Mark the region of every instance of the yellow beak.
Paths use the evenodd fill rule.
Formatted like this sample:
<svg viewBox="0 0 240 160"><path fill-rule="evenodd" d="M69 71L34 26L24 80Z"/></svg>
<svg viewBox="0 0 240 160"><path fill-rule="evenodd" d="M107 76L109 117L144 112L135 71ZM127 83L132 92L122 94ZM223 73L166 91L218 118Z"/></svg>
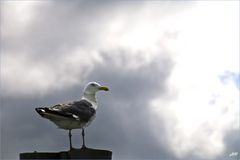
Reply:
<svg viewBox="0 0 240 160"><path fill-rule="evenodd" d="M105 86L101 86L100 88L99 86L99 90L109 91L109 88Z"/></svg>

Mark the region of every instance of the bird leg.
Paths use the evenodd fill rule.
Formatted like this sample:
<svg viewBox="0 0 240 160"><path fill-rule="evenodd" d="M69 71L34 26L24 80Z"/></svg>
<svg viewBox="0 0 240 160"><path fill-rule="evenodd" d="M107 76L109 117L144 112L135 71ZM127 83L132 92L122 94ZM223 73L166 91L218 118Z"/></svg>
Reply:
<svg viewBox="0 0 240 160"><path fill-rule="evenodd" d="M86 148L85 143L85 138L84 140L85 134L84 128L82 128L82 139L83 143L82 148Z"/></svg>
<svg viewBox="0 0 240 160"><path fill-rule="evenodd" d="M74 149L73 148L72 145L71 136L72 138L71 129L69 129L69 138L70 146L70 150Z"/></svg>

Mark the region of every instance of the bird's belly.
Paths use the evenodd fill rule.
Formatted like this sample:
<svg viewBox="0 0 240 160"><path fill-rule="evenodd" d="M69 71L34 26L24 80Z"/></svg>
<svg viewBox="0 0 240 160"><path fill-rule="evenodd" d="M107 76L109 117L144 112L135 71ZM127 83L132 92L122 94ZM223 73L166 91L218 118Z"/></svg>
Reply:
<svg viewBox="0 0 240 160"><path fill-rule="evenodd" d="M70 130L68 129L73 129L84 128L86 124L86 122L84 122L73 120L61 120L57 121L52 121L60 128L65 129Z"/></svg>
<svg viewBox="0 0 240 160"><path fill-rule="evenodd" d="M54 120L53 122L60 128L69 130L70 129L75 129L84 128L91 124L91 123L95 118L95 116L92 116L89 120L89 121L73 120L66 119L62 120Z"/></svg>
<svg viewBox="0 0 240 160"><path fill-rule="evenodd" d="M75 129L84 128L88 126L92 121L95 117L95 115L91 117L88 121L84 121L71 119L64 117L56 115L45 113L43 117L51 121L55 124L60 128L68 130L71 129Z"/></svg>

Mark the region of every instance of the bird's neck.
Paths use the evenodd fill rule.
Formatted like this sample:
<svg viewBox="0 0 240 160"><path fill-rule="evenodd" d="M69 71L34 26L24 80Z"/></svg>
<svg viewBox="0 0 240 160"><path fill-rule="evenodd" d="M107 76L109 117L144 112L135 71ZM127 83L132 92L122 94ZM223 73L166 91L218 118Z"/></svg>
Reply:
<svg viewBox="0 0 240 160"><path fill-rule="evenodd" d="M94 108L98 107L97 106L96 94L95 93L91 94L87 93L84 93L83 98L83 99L87 99L86 100L91 102L92 103Z"/></svg>

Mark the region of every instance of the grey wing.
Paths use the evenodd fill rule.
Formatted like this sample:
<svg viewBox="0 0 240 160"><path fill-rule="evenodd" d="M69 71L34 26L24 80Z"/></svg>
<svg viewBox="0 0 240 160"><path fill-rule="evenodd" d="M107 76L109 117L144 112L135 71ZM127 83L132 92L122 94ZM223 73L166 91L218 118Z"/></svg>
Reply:
<svg viewBox="0 0 240 160"><path fill-rule="evenodd" d="M95 115L96 111L92 107L91 108L92 104L85 100L79 100L81 101L76 101L72 103L66 104L59 104L51 107L51 110L58 113L58 114L62 115L66 117L69 117L86 122L88 122L91 118L91 117Z"/></svg>

